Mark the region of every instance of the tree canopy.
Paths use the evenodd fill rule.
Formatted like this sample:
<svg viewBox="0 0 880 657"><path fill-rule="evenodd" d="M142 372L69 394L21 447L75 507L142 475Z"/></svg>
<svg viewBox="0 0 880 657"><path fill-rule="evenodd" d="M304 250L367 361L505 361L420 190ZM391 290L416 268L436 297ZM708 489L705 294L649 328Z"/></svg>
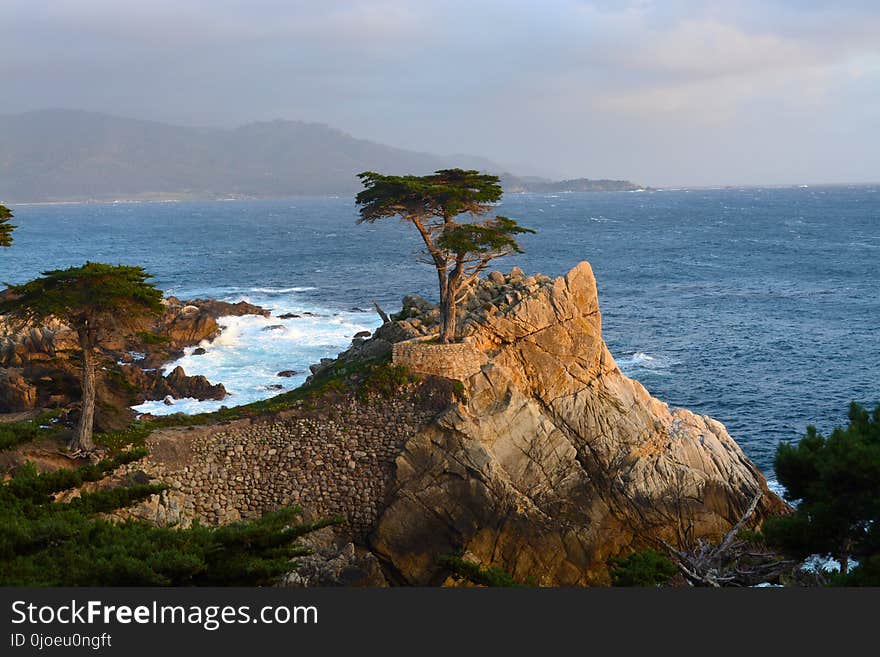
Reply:
<svg viewBox="0 0 880 657"><path fill-rule="evenodd" d="M535 231L519 226L515 220L501 216L485 219L478 219L489 212L503 194L498 177L473 170L445 169L426 176L398 176L367 172L358 175L366 188L355 197L361 214L358 223L369 222L391 217L398 217L415 225L424 243L429 259L437 271L439 281L441 321L440 338L442 342L449 342L455 339L457 305L470 285L492 260L521 250L515 236ZM459 220L464 215L470 215L471 221Z"/></svg>
<svg viewBox="0 0 880 657"><path fill-rule="evenodd" d="M103 331L128 327L145 315L161 312L162 293L146 280L152 277L141 267L88 262L83 266L43 272L41 277L20 285L9 285L9 296L0 303L0 314L5 314L9 320L25 324L40 323L52 316L76 329L85 328L98 339Z"/></svg>
<svg viewBox="0 0 880 657"><path fill-rule="evenodd" d="M11 224L11 219L13 218L13 214L10 209L0 203L0 247L11 247L13 240L12 234L16 226Z"/></svg>
<svg viewBox="0 0 880 657"><path fill-rule="evenodd" d="M775 458L775 466L778 479L786 488L786 499L796 503L796 511L789 516L767 520L762 531L769 542L795 557L802 558L817 554L833 558L841 564L841 573L847 573L850 559L854 557L861 563L849 578L863 580L868 573L880 574L880 464L880 403L871 413L855 402L849 408L849 424L845 427L836 427L827 439L812 425L797 445L780 443ZM880 584L880 577L873 583Z"/></svg>
<svg viewBox="0 0 880 657"><path fill-rule="evenodd" d="M13 326L37 325L53 317L63 322L76 331L82 353L82 405L80 421L70 449L76 450L91 450L97 369L94 351L111 331L124 333L135 328L139 319L162 312L162 293L147 281L151 276L140 267L87 262L84 266L60 270L45 271L41 277L20 285L10 285L8 293L0 302L0 311Z"/></svg>
<svg viewBox="0 0 880 657"><path fill-rule="evenodd" d="M445 169L426 176L402 175L385 175L373 172L364 172L358 175L365 187L356 197L356 202L360 207L360 222L373 222L378 219L399 216L405 219L416 217L423 221L439 220L448 222L460 214L483 215L502 197L502 190L498 177L490 174L482 174L475 170Z"/></svg>

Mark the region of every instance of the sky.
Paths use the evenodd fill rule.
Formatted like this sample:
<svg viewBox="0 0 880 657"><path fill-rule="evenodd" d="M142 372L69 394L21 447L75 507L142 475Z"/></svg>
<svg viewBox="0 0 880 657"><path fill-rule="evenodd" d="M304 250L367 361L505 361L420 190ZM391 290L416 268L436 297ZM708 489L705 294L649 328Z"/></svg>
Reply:
<svg viewBox="0 0 880 657"><path fill-rule="evenodd" d="M575 0L370 0L0 0L0 112L10 113L47 108L83 109L177 124L231 127L256 120L295 119L325 123L354 135L400 147L443 154L468 153L488 157L519 173L555 177L623 178L654 186L880 182L880 0L579 1Z"/></svg>

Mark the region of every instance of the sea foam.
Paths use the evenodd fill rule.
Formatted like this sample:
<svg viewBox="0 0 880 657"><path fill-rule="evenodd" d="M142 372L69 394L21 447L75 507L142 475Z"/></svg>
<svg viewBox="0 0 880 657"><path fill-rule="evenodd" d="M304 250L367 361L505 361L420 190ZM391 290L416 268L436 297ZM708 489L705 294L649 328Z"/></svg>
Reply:
<svg viewBox="0 0 880 657"><path fill-rule="evenodd" d="M309 366L323 358L334 357L349 346L353 336L360 331L371 331L380 324L379 318L371 313L347 311L311 305L302 302L296 295L311 288L290 287L286 288L250 288L250 294L217 294L213 295L228 301L244 300L272 310L273 315L267 318L259 315L229 316L217 319L222 330L217 338L186 349L182 357L164 366L167 373L181 365L188 375L203 375L213 383L222 383L230 394L223 400L178 399L169 405L162 400L150 400L132 408L137 412L163 415L181 412L190 414L214 411L223 406L231 407L266 399L302 385L309 373ZM292 370L298 373L293 376L280 378L277 373ZM288 313L300 316L283 319L277 316ZM194 354L198 347L206 351L200 355Z"/></svg>

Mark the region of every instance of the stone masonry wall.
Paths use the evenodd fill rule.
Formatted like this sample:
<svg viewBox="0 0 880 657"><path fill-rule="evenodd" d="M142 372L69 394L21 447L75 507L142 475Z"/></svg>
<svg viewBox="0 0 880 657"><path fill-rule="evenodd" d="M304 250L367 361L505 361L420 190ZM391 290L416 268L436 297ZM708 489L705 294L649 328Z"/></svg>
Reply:
<svg viewBox="0 0 880 657"><path fill-rule="evenodd" d="M409 400L415 396L401 394L392 400L352 401L349 406L335 409L337 416L301 417L279 415L267 420L243 420L220 426L183 428L156 432L146 440L151 453L146 459L126 466L128 472L143 471L153 480L170 485L170 489L124 512L121 517L136 517L163 525L172 524L188 525L196 518L213 525L257 517L279 506L296 504L302 507L310 519L339 515L344 517L355 538L365 536L372 528L394 474L394 462L404 443L435 415L436 410L418 408Z"/></svg>
<svg viewBox="0 0 880 657"><path fill-rule="evenodd" d="M487 356L467 342L448 344L429 343L420 338L392 344L393 364L403 366L414 372L445 377L451 379L464 380L476 373L488 362Z"/></svg>

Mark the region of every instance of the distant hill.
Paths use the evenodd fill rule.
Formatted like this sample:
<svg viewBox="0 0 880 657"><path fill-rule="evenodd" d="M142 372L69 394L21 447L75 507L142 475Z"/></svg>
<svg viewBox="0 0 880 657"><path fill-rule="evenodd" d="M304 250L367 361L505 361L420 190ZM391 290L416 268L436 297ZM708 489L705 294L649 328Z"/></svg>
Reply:
<svg viewBox="0 0 880 657"><path fill-rule="evenodd" d="M582 178L559 181L554 181L537 178L521 178L508 174L502 174L501 179L502 185L505 191L510 193L523 192L540 193L585 192L631 191L651 189L626 180L592 179Z"/></svg>
<svg viewBox="0 0 880 657"><path fill-rule="evenodd" d="M364 170L424 174L443 168L459 166L500 173L505 168L485 158L465 155L442 156L405 150L357 138L322 124L280 120L248 124L234 129L184 127L73 110L46 110L13 115L0 115L0 199L9 203L50 201L181 198L267 198L306 195L352 195L361 189L355 174ZM563 184L506 175L509 191L556 191L542 186Z"/></svg>

